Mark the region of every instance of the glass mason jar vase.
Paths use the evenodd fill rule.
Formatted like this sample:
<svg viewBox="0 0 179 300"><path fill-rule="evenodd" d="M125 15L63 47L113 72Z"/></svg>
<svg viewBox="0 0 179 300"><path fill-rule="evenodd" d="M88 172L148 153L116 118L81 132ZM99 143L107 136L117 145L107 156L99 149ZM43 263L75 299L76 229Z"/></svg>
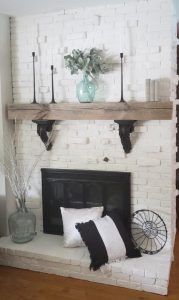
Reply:
<svg viewBox="0 0 179 300"><path fill-rule="evenodd" d="M8 219L9 230L10 236L12 241L16 243L25 243L30 241L34 238L35 234L36 224L36 217L34 213L30 211L29 212L27 208L26 207L24 202L17 210L17 211L11 214Z"/></svg>
<svg viewBox="0 0 179 300"><path fill-rule="evenodd" d="M94 100L96 88L94 83L91 79L90 81L89 78L87 74L85 72L83 75L83 79L77 84L76 91L77 97L79 101L79 102L84 103L92 102Z"/></svg>

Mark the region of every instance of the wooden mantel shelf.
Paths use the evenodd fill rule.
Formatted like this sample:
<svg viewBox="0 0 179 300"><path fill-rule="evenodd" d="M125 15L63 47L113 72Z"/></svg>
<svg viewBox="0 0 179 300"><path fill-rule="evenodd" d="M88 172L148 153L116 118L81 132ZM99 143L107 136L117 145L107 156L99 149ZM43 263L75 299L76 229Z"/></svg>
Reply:
<svg viewBox="0 0 179 300"><path fill-rule="evenodd" d="M42 141L45 145L47 150L52 149L52 143L48 143L49 139L48 133L52 131L53 123L59 120L114 120L119 126L119 134L125 153L129 153L131 151L132 147L130 139L130 135L134 130L134 125L136 121L155 120L170 120L172 117L172 102L138 102L132 101L130 102L107 102L99 103L101 102L87 103L69 103L63 102L56 104L13 104L8 106L8 119L13 120L31 120L37 124L37 132Z"/></svg>
<svg viewBox="0 0 179 300"><path fill-rule="evenodd" d="M123 103L117 102L107 102L99 103L101 102L87 103L72 103L63 102L56 104L13 104L8 106L8 119L25 120L170 120L172 117L172 102L141 102L132 101Z"/></svg>

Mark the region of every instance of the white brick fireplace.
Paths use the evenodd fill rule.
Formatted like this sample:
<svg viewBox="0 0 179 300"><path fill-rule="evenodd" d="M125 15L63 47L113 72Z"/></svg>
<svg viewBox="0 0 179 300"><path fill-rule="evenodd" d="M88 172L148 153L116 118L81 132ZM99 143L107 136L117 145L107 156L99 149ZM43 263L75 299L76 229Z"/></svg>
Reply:
<svg viewBox="0 0 179 300"><path fill-rule="evenodd" d="M124 53L125 60L124 69L124 96L126 100L146 101L145 82L147 78L158 80L159 84L159 101L174 101L175 78L174 74L176 67L173 62L175 58L175 42L176 33L174 21L174 12L171 0L135 0L133 1L121 1L120 4L88 8L82 8L71 10L63 10L55 13L11 18L11 45L12 67L13 97L15 103L31 103L33 94L32 87L32 51L36 52L37 99L38 103L47 103L51 102L50 79L50 65L54 65L56 71L54 76L55 86L55 98L57 102L62 100L68 102L77 101L75 95L75 86L80 79L80 75L71 76L69 71L65 69L63 57L75 48L83 49L95 47L105 50L109 56L113 56L116 60L120 60L120 52ZM163 253L153 257L145 256L146 264L162 264L166 258L169 273L175 230L174 148L175 146L173 121L157 121L137 122L132 138L133 148L131 154L125 155L119 138L117 126L113 121L64 121L55 124L55 140L52 150L44 153L33 175L28 201L28 206L33 209L37 217L37 231L41 239L42 223L41 180L40 170L42 167L115 171L126 171L132 173L132 212L141 209L150 209L158 213L166 223L168 231L168 241ZM17 123L19 128L18 149L19 158L26 164L32 163L44 147L36 133L36 125L29 121L21 121ZM168 278L162 278L161 274L149 276L150 268L137 273L128 274L126 268L119 285L126 286L133 276L132 284L127 286L134 288L166 294L167 290ZM120 101L120 67L115 70L100 77L98 88L95 101ZM6 244L10 251L19 251L19 257L24 256L25 248L28 253L34 253L34 243L21 247L7 244L4 240L2 247ZM42 256L48 254L37 244L37 250ZM38 262L34 260L34 266L38 269ZM85 279L89 279L91 275L87 274ZM115 284L109 280L104 283ZM105 163L106 156L109 160ZM54 237L48 237L49 241ZM141 283L135 285L135 281ZM43 258L48 261L49 257Z"/></svg>
<svg viewBox="0 0 179 300"><path fill-rule="evenodd" d="M170 0L146 1L130 1L123 2L119 5L60 11L56 13L23 17L12 18L11 25L12 68L13 84L13 97L15 102L31 103L32 97L32 60L31 53L35 50L37 57L36 70L37 76L37 100L41 103L47 103L51 101L50 80L50 66L53 62L56 69L55 80L55 99L67 101L76 101L75 90L76 83L80 80L80 75L71 75L69 71L64 68L63 56L75 48L83 49L87 47L94 47L106 49L107 53L119 59L120 52L124 52L125 57L124 80L124 95L126 100L146 101L145 90L145 78L159 79L159 100L164 101L174 100L171 98L172 48L172 41L175 37L175 33L172 27L173 12ZM56 134L56 139L52 150L44 154L33 176L29 199L30 205L38 215L38 226L40 230L42 225L41 200L41 188L40 167L126 171L132 172L132 209L148 208L153 209L163 216L168 225L169 232L174 231L174 227L171 223L173 218L171 213L174 200L172 186L172 152L173 148L172 133L172 121L156 121L138 122L132 138L133 148L131 154L125 155L118 135L118 125L111 121L62 121L55 126ZM29 121L24 121L19 124L20 130L18 148L19 158L28 163L32 162L35 157L44 147L36 133L36 125ZM99 87L96 97L96 101L120 101L120 68L100 77ZM105 157L109 158L108 162L103 161Z"/></svg>

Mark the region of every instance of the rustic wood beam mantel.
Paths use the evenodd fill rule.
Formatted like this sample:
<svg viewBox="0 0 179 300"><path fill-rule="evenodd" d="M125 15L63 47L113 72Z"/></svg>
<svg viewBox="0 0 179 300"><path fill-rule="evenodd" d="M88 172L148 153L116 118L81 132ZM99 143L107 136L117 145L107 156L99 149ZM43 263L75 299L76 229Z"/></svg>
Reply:
<svg viewBox="0 0 179 300"><path fill-rule="evenodd" d="M56 104L13 104L8 106L8 119L27 120L168 120L172 118L172 102L139 102L131 101L122 103L118 102L107 102L99 103L101 102L89 103L71 103L63 102Z"/></svg>
<svg viewBox="0 0 179 300"><path fill-rule="evenodd" d="M44 143L48 142L48 132L51 132L54 121L73 120L114 120L119 126L119 134L125 153L129 153L132 147L130 139L130 135L134 129L134 125L136 121L155 120L168 120L172 119L172 102L141 102L132 101L128 102L107 102L99 103L101 102L89 103L72 103L63 102L56 104L13 104L8 106L8 119L13 120L31 120L37 124L37 132L41 139ZM47 151L51 149L52 145L51 144L47 147Z"/></svg>

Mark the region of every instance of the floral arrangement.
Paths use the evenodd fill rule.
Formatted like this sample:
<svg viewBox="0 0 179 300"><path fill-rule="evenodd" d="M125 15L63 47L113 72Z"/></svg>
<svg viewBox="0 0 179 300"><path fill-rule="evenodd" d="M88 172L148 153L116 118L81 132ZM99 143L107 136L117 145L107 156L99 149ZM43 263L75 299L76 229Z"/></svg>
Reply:
<svg viewBox="0 0 179 300"><path fill-rule="evenodd" d="M100 73L103 74L110 70L110 66L105 60L104 55L102 50L94 48L93 48L89 50L80 51L82 50L76 49L72 50L72 54L64 56L65 62L65 67L71 70L71 74L78 74L78 71L81 71L88 75L89 75L93 78L98 76Z"/></svg>

